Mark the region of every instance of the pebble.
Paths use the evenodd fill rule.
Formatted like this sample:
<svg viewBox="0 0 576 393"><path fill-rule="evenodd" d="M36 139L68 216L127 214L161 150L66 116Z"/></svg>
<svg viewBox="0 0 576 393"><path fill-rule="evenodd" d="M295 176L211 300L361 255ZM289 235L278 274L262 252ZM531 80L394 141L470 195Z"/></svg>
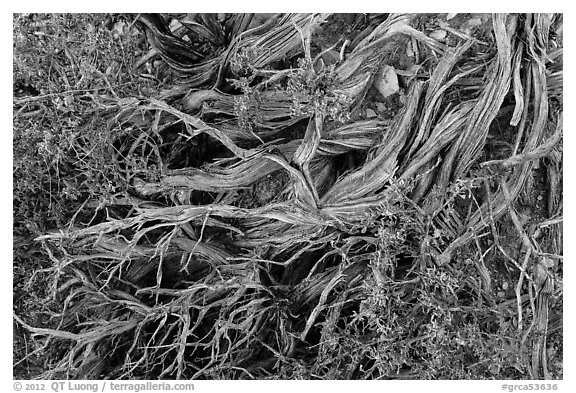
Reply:
<svg viewBox="0 0 576 393"><path fill-rule="evenodd" d="M386 111L386 107L384 103L380 102L375 102L376 107L378 111L382 113Z"/></svg>
<svg viewBox="0 0 576 393"><path fill-rule="evenodd" d="M169 29L173 32L177 29L183 25L176 19L172 19L170 22Z"/></svg>
<svg viewBox="0 0 576 393"><path fill-rule="evenodd" d="M508 291L509 286L508 282L503 282L502 285L502 289L506 291L507 289Z"/></svg>
<svg viewBox="0 0 576 393"><path fill-rule="evenodd" d="M429 37L439 41L444 41L446 37L447 33L445 30L437 29L439 30L436 30L431 33L430 33Z"/></svg>
<svg viewBox="0 0 576 393"><path fill-rule="evenodd" d="M482 21L478 18L471 18L473 19L469 19L467 23L470 26L478 26L482 24Z"/></svg>
<svg viewBox="0 0 576 393"><path fill-rule="evenodd" d="M497 293L497 296L501 298L504 298L505 296L505 292L501 291Z"/></svg>
<svg viewBox="0 0 576 393"><path fill-rule="evenodd" d="M409 43L406 47L406 55L411 58L414 58L415 56L415 52L413 48L411 43Z"/></svg>
<svg viewBox="0 0 576 393"><path fill-rule="evenodd" d="M366 111L366 117L368 118L372 118L377 117L377 115L375 111L369 108Z"/></svg>
<svg viewBox="0 0 576 393"><path fill-rule="evenodd" d="M408 99L407 95L403 92L399 95L399 100L402 105L406 105L408 101Z"/></svg>
<svg viewBox="0 0 576 393"><path fill-rule="evenodd" d="M374 81L374 85L383 97L386 98L398 92L399 90L398 77L393 67L384 63L380 68L376 76Z"/></svg>
<svg viewBox="0 0 576 393"><path fill-rule="evenodd" d="M555 267L556 264L554 260L548 257L543 257L541 261L542 265L547 268L551 268Z"/></svg>

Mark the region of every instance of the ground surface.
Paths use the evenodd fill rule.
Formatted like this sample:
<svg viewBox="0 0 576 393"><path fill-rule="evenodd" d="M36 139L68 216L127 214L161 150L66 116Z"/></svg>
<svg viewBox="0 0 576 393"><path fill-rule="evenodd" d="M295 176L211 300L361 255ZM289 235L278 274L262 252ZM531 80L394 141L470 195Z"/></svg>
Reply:
<svg viewBox="0 0 576 393"><path fill-rule="evenodd" d="M108 378L459 379L562 379L562 16L558 15L420 14L219 15L66 15L14 14L14 378Z"/></svg>

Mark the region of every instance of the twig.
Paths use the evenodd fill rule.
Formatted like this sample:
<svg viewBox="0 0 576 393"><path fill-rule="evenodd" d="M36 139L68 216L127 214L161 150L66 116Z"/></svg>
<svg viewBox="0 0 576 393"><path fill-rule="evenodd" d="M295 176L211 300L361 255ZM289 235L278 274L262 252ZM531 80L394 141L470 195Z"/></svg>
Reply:
<svg viewBox="0 0 576 393"><path fill-rule="evenodd" d="M328 296L330 292L339 282L344 277L344 273L340 273L333 277L323 290L318 303L310 315L307 321L306 326L304 330L300 336L300 340L304 341L310 329L320 313L326 302Z"/></svg>
<svg viewBox="0 0 576 393"><path fill-rule="evenodd" d="M526 269L531 255L532 250L529 248L526 253L522 267L515 290L517 301L518 323L518 333L523 331L523 310L521 297L522 295L521 291L522 287Z"/></svg>
<svg viewBox="0 0 576 393"><path fill-rule="evenodd" d="M506 159L486 161L480 164L484 167L491 165L498 165L507 168L517 165L520 165L532 160L536 160L548 156L551 151L560 140L562 136L562 118L560 118L555 131L551 138L544 143L540 145L535 149L529 152L514 155Z"/></svg>

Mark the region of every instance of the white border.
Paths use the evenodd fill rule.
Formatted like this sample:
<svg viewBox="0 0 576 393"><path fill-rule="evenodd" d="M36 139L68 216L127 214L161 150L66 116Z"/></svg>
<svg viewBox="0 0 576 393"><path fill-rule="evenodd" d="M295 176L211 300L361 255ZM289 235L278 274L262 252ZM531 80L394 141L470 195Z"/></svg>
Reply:
<svg viewBox="0 0 576 393"><path fill-rule="evenodd" d="M315 12L319 11L346 12L380 12L384 10L391 12L453 12L459 10L470 12L504 12L515 11L564 12L564 38L565 44L564 59L565 68L564 93L565 107L570 109L573 102L573 45L574 40L572 15L565 3L534 1L517 2L493 1L461 2L449 1L409 1L397 2L373 1L351 2L296 0L283 2L225 1L212 2L194 1L164 3L147 1L122 3L118 1L101 0L88 3L78 0L74 2L34 1L7 3L10 13L2 13L1 34L2 54L11 50L12 24L12 12L111 12L160 12L164 11L179 12L231 12ZM12 198L9 193L12 188L11 164L12 152L11 124L12 120L12 66L5 60L2 81L2 119L5 126L1 135L1 178L4 191L1 195L2 200L0 248L5 258L0 279L2 313L6 321L0 325L5 356L1 356L1 391L12 391L12 345L11 322L12 276L10 252L12 245ZM381 391L386 388L391 391L489 392L501 391L502 382L492 381L379 381L356 382L350 381L295 381L285 382L263 381L250 382L242 381L195 381L197 392L219 391L262 391L268 393L273 389L340 391L359 389L370 391ZM564 381L555 381L560 387L558 391L567 391L568 386L576 387L574 368L574 295L573 234L574 210L570 202L576 200L572 185L572 177L574 173L574 156L568 153L565 157L564 200L569 202L564 205L565 231L565 259L568 263L564 264L564 306ZM573 111L569 109L564 113L564 150L570 153L575 144ZM514 381L520 384L529 381Z"/></svg>

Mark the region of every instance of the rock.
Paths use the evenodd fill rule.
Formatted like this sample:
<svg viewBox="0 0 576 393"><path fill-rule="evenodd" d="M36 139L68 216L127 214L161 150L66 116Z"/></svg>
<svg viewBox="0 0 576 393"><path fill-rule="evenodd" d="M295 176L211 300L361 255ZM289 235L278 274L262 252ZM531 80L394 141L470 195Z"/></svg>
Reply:
<svg viewBox="0 0 576 393"><path fill-rule="evenodd" d="M182 27L182 25L179 20L178 20L175 18L170 21L169 28L171 32L175 32L178 29Z"/></svg>
<svg viewBox="0 0 576 393"><path fill-rule="evenodd" d="M366 117L368 118L372 118L377 117L377 115L375 111L369 108L366 111Z"/></svg>
<svg viewBox="0 0 576 393"><path fill-rule="evenodd" d="M470 26L478 26L482 24L482 21L478 18L472 18L467 21L467 24Z"/></svg>
<svg viewBox="0 0 576 393"><path fill-rule="evenodd" d="M541 263L544 267L549 268L554 268L556 264L556 262L552 259L548 257L543 257L541 261Z"/></svg>
<svg viewBox="0 0 576 393"><path fill-rule="evenodd" d="M399 100L401 104L402 105L406 105L408 101L408 99L407 95L403 92L399 95Z"/></svg>
<svg viewBox="0 0 576 393"><path fill-rule="evenodd" d="M467 20L460 28L464 33L468 35L472 35L474 29L478 28L485 22L483 18L479 16L478 16Z"/></svg>
<svg viewBox="0 0 576 393"><path fill-rule="evenodd" d="M64 99L64 103L66 107L70 107L73 104L74 100L74 96L72 95L66 95Z"/></svg>
<svg viewBox="0 0 576 393"><path fill-rule="evenodd" d="M437 30L435 30L431 33L430 33L429 37L439 41L444 41L446 37L447 33L445 30L439 29Z"/></svg>
<svg viewBox="0 0 576 393"><path fill-rule="evenodd" d="M378 111L382 113L385 112L386 108L385 104L381 102L375 102L376 107Z"/></svg>
<svg viewBox="0 0 576 393"><path fill-rule="evenodd" d="M398 77L393 67L384 63L380 68L376 76L374 81L374 85L383 97L386 98L398 92L399 90Z"/></svg>
<svg viewBox="0 0 576 393"><path fill-rule="evenodd" d="M411 58L415 58L416 54L413 48L412 43L413 42L411 42L406 45L406 55Z"/></svg>

